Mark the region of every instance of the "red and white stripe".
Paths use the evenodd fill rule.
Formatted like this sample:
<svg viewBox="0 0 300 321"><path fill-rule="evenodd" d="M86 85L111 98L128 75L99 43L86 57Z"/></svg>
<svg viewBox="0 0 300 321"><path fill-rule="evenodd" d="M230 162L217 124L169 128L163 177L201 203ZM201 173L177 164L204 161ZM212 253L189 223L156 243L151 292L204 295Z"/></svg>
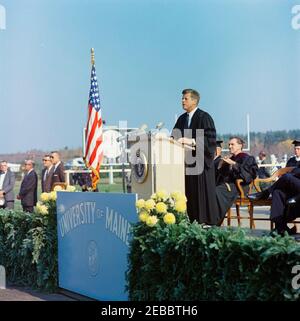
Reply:
<svg viewBox="0 0 300 321"><path fill-rule="evenodd" d="M103 129L101 113L101 108L98 113L94 107L90 103L88 108L89 112L88 115L88 120L86 134L86 143L85 160L88 167L93 167L91 168L95 169L98 173L103 159Z"/></svg>

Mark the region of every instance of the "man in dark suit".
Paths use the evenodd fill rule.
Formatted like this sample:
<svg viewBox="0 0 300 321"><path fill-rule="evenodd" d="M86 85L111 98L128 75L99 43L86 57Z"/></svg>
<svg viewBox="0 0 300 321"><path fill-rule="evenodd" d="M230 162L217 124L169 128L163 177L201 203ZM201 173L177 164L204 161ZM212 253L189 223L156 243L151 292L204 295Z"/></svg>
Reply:
<svg viewBox="0 0 300 321"><path fill-rule="evenodd" d="M292 210L286 216L287 204L289 199L292 199L300 194L300 163L299 165L289 173L287 173L280 177L273 185L266 189L261 192L248 195L249 199L254 201L262 199L267 199L271 193L272 197L272 202L270 219L275 223L275 230L277 233L282 235L286 232L291 235L296 233L296 226L290 229L287 225L287 223L293 221L296 217L300 216L299 210L298 213L299 207L296 207Z"/></svg>
<svg viewBox="0 0 300 321"><path fill-rule="evenodd" d="M187 210L190 220L211 225L215 225L220 223L220 218L218 212L216 201L215 180L214 158L216 147L216 132L214 122L211 116L206 112L197 108L200 98L199 93L192 89L186 89L182 91L182 104L183 108L186 112L179 117L172 131L172 136L183 144L192 146L196 149L188 155L186 153L185 191L187 199Z"/></svg>
<svg viewBox="0 0 300 321"><path fill-rule="evenodd" d="M25 163L25 170L26 172L22 181L19 194L16 199L20 199L23 209L24 212L28 212L32 213L33 209L37 202L37 190L38 178L36 173L34 169L34 164L33 160L26 160Z"/></svg>
<svg viewBox="0 0 300 321"><path fill-rule="evenodd" d="M53 173L54 168L52 164L51 157L49 154L45 154L43 158L43 163L44 167L42 171L41 178L41 184L42 192L44 192L49 193L51 190L52 179Z"/></svg>
<svg viewBox="0 0 300 321"><path fill-rule="evenodd" d="M53 167L53 171L51 183L51 189L52 189L54 184L57 183L63 183L65 182L65 178L64 167L63 163L60 159L60 155L58 151L52 151L50 156L52 161Z"/></svg>
<svg viewBox="0 0 300 321"><path fill-rule="evenodd" d="M6 161L2 160L0 164L0 199L1 203L0 204L0 208L14 209L14 194L15 176L13 172L11 172Z"/></svg>

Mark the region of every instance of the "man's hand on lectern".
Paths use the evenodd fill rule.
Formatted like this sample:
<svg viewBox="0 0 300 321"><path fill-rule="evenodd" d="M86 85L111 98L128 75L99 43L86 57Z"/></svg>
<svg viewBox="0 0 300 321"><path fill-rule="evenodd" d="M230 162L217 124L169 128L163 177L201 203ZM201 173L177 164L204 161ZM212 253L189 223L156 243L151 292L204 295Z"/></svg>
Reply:
<svg viewBox="0 0 300 321"><path fill-rule="evenodd" d="M179 143L191 146L195 146L196 145L195 143L195 139L188 138L184 137L180 138L178 140Z"/></svg>

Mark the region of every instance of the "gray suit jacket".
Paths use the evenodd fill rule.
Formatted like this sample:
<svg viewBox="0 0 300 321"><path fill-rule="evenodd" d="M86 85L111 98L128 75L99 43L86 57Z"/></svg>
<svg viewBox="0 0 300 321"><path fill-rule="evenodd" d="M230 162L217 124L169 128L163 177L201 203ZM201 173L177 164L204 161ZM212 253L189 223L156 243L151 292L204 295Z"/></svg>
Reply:
<svg viewBox="0 0 300 321"><path fill-rule="evenodd" d="M6 202L10 201L14 201L14 194L15 176L13 172L12 172L8 169L4 180L2 189L5 193L5 198Z"/></svg>

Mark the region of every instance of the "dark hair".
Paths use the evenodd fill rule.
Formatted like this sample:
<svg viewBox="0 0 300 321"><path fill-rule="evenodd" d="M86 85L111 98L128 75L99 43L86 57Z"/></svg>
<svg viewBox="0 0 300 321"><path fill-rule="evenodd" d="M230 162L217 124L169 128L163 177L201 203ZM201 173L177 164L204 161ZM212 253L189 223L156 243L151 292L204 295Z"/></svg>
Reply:
<svg viewBox="0 0 300 321"><path fill-rule="evenodd" d="M264 151L260 151L259 155L264 156L262 157L266 157L266 153Z"/></svg>
<svg viewBox="0 0 300 321"><path fill-rule="evenodd" d="M197 100L197 106L200 100L200 95L196 90L192 89L184 89L182 92L183 95L190 93L192 99Z"/></svg>
<svg viewBox="0 0 300 321"><path fill-rule="evenodd" d="M240 144L241 144L243 149L244 145L245 145L245 141L241 138L237 136L233 136L229 138L229 140L236 139L239 145Z"/></svg>

